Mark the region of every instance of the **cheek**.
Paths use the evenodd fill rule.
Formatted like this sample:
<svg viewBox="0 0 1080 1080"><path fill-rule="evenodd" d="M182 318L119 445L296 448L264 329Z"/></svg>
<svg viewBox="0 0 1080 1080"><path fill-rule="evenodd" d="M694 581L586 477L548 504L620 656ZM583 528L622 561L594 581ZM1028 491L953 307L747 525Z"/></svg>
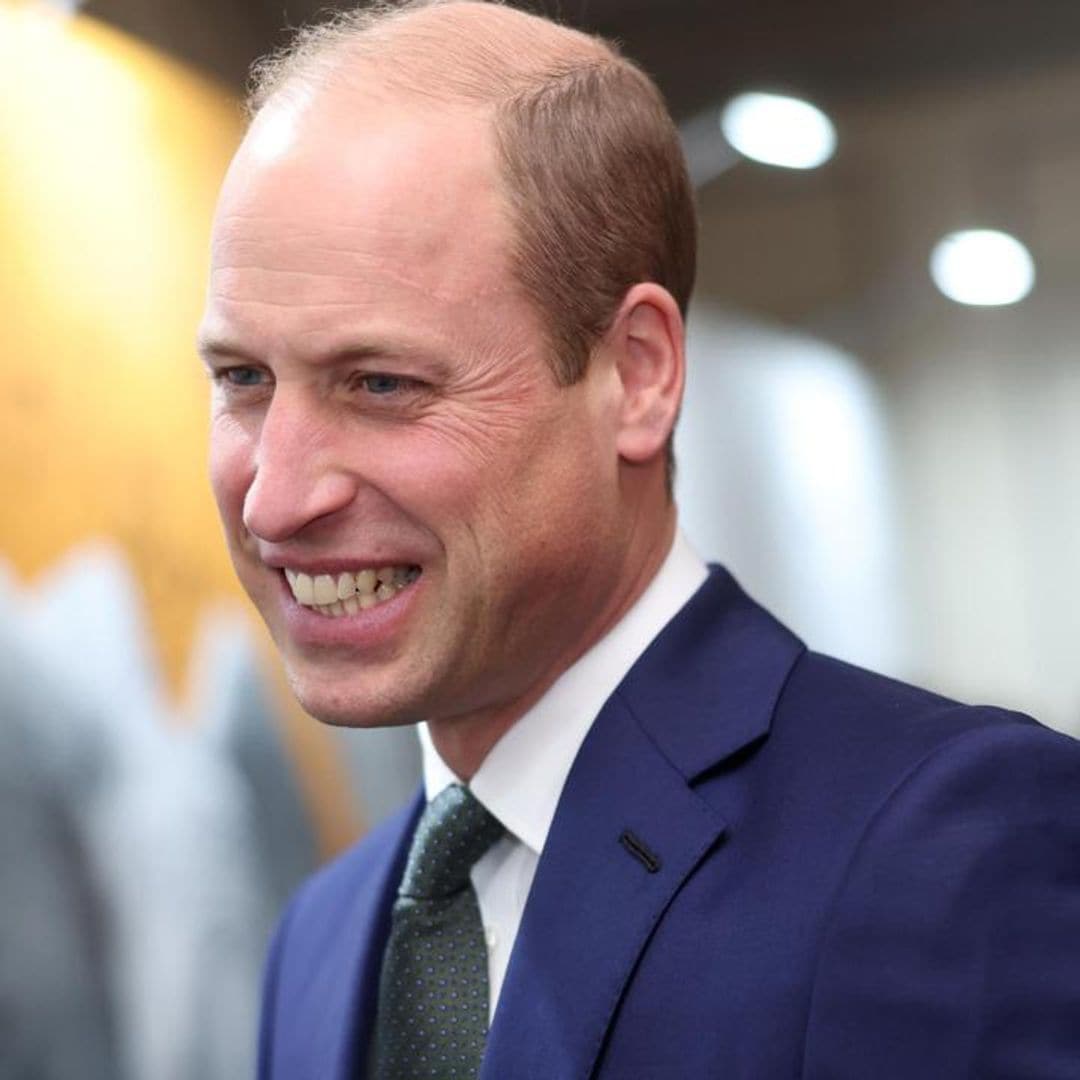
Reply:
<svg viewBox="0 0 1080 1080"><path fill-rule="evenodd" d="M485 489L499 483L498 472L506 456L492 453L486 443L463 438L456 425L442 423L393 429L368 438L363 442L363 452L351 465L353 472L377 488L404 510L419 517L433 514L441 518L466 517Z"/></svg>

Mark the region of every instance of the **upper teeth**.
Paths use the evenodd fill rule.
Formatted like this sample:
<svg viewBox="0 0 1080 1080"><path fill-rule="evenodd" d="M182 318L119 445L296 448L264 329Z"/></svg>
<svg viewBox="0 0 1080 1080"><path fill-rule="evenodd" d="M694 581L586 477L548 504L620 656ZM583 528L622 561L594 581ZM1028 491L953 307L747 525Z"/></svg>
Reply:
<svg viewBox="0 0 1080 1080"><path fill-rule="evenodd" d="M302 605L319 608L340 609L325 612L331 614L351 614L394 596L398 590L411 582L419 573L418 567L406 566L386 566L377 570L371 568L355 572L343 572L336 575L322 574L313 576L286 568L285 574L295 599Z"/></svg>

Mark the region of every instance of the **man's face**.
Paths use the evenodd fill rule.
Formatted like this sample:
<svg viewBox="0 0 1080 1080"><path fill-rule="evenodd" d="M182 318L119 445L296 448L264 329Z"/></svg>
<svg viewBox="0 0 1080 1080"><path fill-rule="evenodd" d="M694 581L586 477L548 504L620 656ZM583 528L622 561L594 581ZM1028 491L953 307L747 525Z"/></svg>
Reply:
<svg viewBox="0 0 1080 1080"><path fill-rule="evenodd" d="M203 353L212 374L211 476L234 565L282 651L293 687L308 711L331 722L364 725L519 711L604 631L618 605L628 548L615 442L617 376L601 359L580 384L558 388L548 366L541 322L510 273L511 224L497 178L487 122L470 113L354 104L349 112L270 105L253 127L225 185L215 227Z"/></svg>

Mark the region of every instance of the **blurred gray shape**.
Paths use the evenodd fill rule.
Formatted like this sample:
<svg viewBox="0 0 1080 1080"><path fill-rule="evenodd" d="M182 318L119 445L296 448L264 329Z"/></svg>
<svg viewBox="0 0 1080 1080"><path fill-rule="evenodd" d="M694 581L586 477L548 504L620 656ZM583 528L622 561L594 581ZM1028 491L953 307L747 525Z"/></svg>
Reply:
<svg viewBox="0 0 1080 1080"><path fill-rule="evenodd" d="M115 1006L110 990L107 960L110 938L107 905L94 869L92 846L86 831L86 816L107 766L97 734L100 724L91 707L71 694L51 666L26 639L18 598L6 581L0 584L0 711L4 748L0 758L0 991L0 1076L14 1080L115 1080L122 1075L118 1054Z"/></svg>
<svg viewBox="0 0 1080 1080"><path fill-rule="evenodd" d="M275 757L274 749L253 750L250 721L233 715L251 707L254 671L235 646L223 650L229 659L204 675L200 707L211 709L210 728L183 723L168 702L154 660L139 591L121 553L100 545L73 553L28 590L9 589L13 633L40 662L39 673L19 683L19 664L6 671L0 691L44 700L33 735L62 788L78 798L77 824L111 932L99 966L114 1006L116 1059L99 1074L114 1080L230 1080L253 1073L260 977L267 939L287 877L296 874L303 842L296 841L275 872L268 873L260 847L262 800L270 798L274 771L252 763ZM52 912L27 929L27 948L47 949L57 916ZM69 713L51 705L50 687L81 703L87 721L80 728ZM53 1077L31 1071L42 1058L37 1045L27 1048L25 1067L0 1071L0 1076ZM69 1069L63 1076L97 1077L91 1063ZM23 889L32 902L43 886L35 881ZM259 773L257 797L247 774ZM24 844L14 836L15 853Z"/></svg>
<svg viewBox="0 0 1080 1080"><path fill-rule="evenodd" d="M415 726L407 725L394 727L363 729L334 728L334 735L343 752L354 794L363 811L365 825L370 828L378 824L407 801L415 791L421 776L421 754Z"/></svg>
<svg viewBox="0 0 1080 1080"><path fill-rule="evenodd" d="M719 108L713 107L696 114L682 123L679 132L691 181L695 188L702 188L728 171L742 160L741 155L731 147L721 132Z"/></svg>
<svg viewBox="0 0 1080 1080"><path fill-rule="evenodd" d="M100 542L73 551L44 574L25 592L20 624L42 654L53 659L64 680L84 696L100 703L123 703L122 711L109 713L111 722L144 721L163 710L162 679L151 648L152 636L144 615L141 593L121 551Z"/></svg>
<svg viewBox="0 0 1080 1080"><path fill-rule="evenodd" d="M100 821L99 856L107 875L117 928L113 965L123 1021L128 1076L141 1080L219 1080L252 1074L259 976L265 946L266 920L258 870L251 849L251 812L241 778L203 736L160 717L145 725L149 737L124 742L121 767Z"/></svg>
<svg viewBox="0 0 1080 1080"><path fill-rule="evenodd" d="M907 662L898 554L895 548L897 493L884 410L871 377L856 358L823 341L697 302L689 314L687 391L675 441L678 466L675 489L683 528L702 556L727 563L746 588L816 648L880 671L904 671Z"/></svg>
<svg viewBox="0 0 1080 1080"><path fill-rule="evenodd" d="M249 630L244 620L220 612L202 622L197 640L192 671L192 698L194 713L208 738L226 760L232 762L245 783L263 887L262 893L272 920L293 890L318 864L317 840L297 777L281 735L276 708Z"/></svg>

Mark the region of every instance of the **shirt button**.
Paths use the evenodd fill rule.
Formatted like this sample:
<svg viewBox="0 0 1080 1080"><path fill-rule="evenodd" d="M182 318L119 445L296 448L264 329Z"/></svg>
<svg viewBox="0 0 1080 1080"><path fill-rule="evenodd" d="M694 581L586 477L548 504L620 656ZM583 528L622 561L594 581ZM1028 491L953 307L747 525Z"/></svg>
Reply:
<svg viewBox="0 0 1080 1080"><path fill-rule="evenodd" d="M489 926L485 930L485 937L488 950L493 950L497 947L498 941L498 936L497 932L494 928Z"/></svg>

